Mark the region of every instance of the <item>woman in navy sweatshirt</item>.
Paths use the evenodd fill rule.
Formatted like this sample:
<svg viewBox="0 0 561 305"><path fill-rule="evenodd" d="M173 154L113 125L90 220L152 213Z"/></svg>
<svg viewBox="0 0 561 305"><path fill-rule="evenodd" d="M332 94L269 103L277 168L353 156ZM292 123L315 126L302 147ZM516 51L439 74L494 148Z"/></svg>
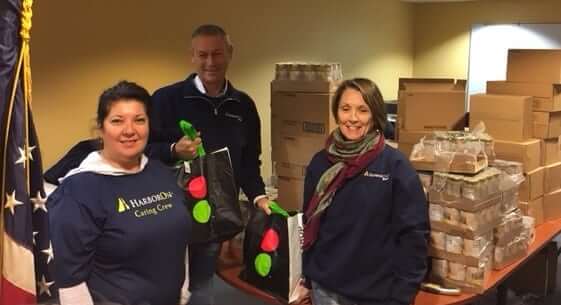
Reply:
<svg viewBox="0 0 561 305"><path fill-rule="evenodd" d="M327 140L325 149L315 155L308 166L305 180L304 199L305 218L303 272L307 282L311 284L311 294L314 305L337 304L411 304L427 269L427 239L429 228L427 205L421 184L415 171L406 158L398 151L384 144L383 133L386 117L382 96L376 84L369 80L357 78L343 82L335 93L331 109L338 125Z"/></svg>
<svg viewBox="0 0 561 305"><path fill-rule="evenodd" d="M184 203L184 192L177 184L172 170L157 160L149 160L143 153L148 139L149 127L148 109L151 97L144 88L132 82L122 81L103 92L99 99L97 121L98 131L103 142L102 149L89 154L79 167L70 171L48 200L49 221L55 268L55 283L59 288L60 305L92 305L96 302L108 302L124 305L174 305L186 303L188 282L186 254L191 227L191 219Z"/></svg>

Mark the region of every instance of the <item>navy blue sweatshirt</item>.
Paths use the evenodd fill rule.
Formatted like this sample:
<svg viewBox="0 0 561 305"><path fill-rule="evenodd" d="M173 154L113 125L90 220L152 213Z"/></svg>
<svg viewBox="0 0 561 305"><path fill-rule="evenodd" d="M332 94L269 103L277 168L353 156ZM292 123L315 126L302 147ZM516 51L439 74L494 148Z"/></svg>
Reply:
<svg viewBox="0 0 561 305"><path fill-rule="evenodd" d="M184 196L182 190L176 185L175 178L170 169L156 160L151 160L140 173L120 176L112 176L89 172L82 172L69 177L51 194L48 200L50 235L54 252L55 274L56 282L60 288L67 288L85 282L95 301L110 301L125 305L167 305L179 303L180 291L185 278L185 255L191 223L191 219L183 200Z"/></svg>
<svg viewBox="0 0 561 305"><path fill-rule="evenodd" d="M427 205L421 184L414 169L402 154L389 146L386 146L379 156L369 164L365 171L347 181L336 193L330 206L323 214L318 237L312 248L304 252L303 271L305 277L318 283L325 288L348 298L358 304L411 304L427 269L426 264L429 226ZM314 156L307 169L304 193L304 211L313 193L320 177L332 164L328 161L326 151L321 151Z"/></svg>
<svg viewBox="0 0 561 305"><path fill-rule="evenodd" d="M172 158L169 147L183 136L178 126L178 121L184 119L190 122L200 132L204 148L208 153L228 146L237 186L241 188L251 201L258 195L265 194L264 184L260 174L261 162L259 158L261 153L260 122L254 101L246 93L236 90L229 82L225 94L219 97L211 97L202 93L195 87L194 80L195 74L191 74L186 80L159 89L153 94L150 118L151 131L147 153L149 157L159 159L167 163L176 162Z"/></svg>

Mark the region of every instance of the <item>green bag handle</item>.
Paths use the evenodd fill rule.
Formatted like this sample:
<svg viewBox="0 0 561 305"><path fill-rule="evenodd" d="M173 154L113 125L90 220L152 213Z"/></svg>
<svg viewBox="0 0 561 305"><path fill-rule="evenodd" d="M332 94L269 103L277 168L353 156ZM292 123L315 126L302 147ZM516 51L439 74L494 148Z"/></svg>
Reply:
<svg viewBox="0 0 561 305"><path fill-rule="evenodd" d="M180 120L179 122L179 126L185 136L187 136L189 139L194 140L197 136L197 132L191 123L185 120ZM197 156L202 157L207 154L206 153L202 144L202 143L197 146L196 153L197 151Z"/></svg>
<svg viewBox="0 0 561 305"><path fill-rule="evenodd" d="M289 217L289 216L288 212L281 207L276 201L270 201L269 207L272 213L275 213L281 215L285 217Z"/></svg>

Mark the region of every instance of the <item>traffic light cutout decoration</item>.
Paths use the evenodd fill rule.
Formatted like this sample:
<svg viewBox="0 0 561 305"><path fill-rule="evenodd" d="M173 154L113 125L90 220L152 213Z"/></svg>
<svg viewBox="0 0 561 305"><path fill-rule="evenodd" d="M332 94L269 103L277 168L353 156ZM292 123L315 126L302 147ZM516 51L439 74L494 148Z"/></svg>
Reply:
<svg viewBox="0 0 561 305"><path fill-rule="evenodd" d="M201 144L197 147L195 159L182 161L177 168L177 182L184 190L184 202L187 208L189 215L193 220L190 243L210 242L219 242L230 239L243 230L244 226L238 199L238 189L235 183L230 154L228 148L223 148L207 153ZM198 134L193 125L184 120L180 120L179 126L183 134L194 141Z"/></svg>
<svg viewBox="0 0 561 305"><path fill-rule="evenodd" d="M240 278L258 288L268 292L286 304L292 299L296 284L300 278L301 270L301 213L288 213L277 204L272 201L269 206L272 211L272 215L267 215L258 208L253 211L246 228L244 242L244 270L240 273Z"/></svg>
<svg viewBox="0 0 561 305"><path fill-rule="evenodd" d="M199 199L194 205L192 209L192 215L194 220L199 223L203 224L208 223L212 214L212 207L208 200L205 198L207 195L207 186L206 179L202 176L196 176L188 180L185 187L186 194L188 198Z"/></svg>

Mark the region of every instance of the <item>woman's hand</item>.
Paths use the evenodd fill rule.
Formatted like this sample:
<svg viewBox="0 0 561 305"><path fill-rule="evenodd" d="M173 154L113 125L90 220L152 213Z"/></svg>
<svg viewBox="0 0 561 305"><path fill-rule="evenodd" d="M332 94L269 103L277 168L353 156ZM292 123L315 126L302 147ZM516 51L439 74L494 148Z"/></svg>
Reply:
<svg viewBox="0 0 561 305"><path fill-rule="evenodd" d="M312 305L310 293L309 289L305 287L303 278L302 280L301 278L297 287L296 286L295 294L297 295L297 299L293 302L289 304L291 305Z"/></svg>

